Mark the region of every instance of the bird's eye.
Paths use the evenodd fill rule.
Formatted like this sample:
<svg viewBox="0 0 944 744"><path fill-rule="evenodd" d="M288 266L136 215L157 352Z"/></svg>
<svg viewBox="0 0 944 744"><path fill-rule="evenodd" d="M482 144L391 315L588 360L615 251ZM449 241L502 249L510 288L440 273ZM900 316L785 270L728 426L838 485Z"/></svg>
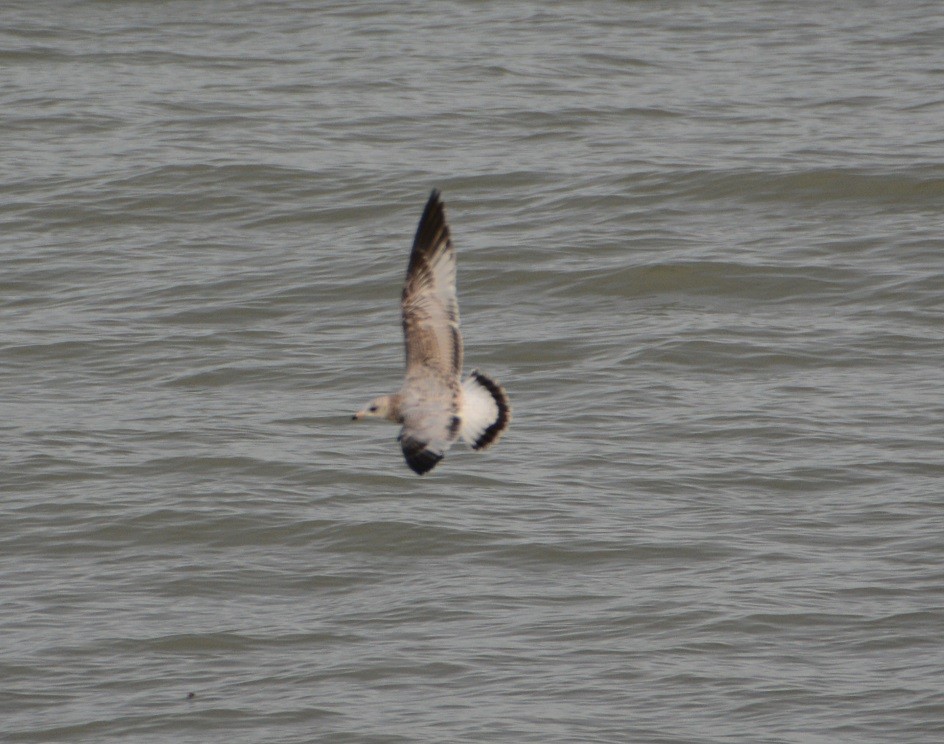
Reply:
<svg viewBox="0 0 944 744"><path fill-rule="evenodd" d="M369 411L371 412L375 412L377 411L377 407L376 405L372 405L369 407Z"/></svg>

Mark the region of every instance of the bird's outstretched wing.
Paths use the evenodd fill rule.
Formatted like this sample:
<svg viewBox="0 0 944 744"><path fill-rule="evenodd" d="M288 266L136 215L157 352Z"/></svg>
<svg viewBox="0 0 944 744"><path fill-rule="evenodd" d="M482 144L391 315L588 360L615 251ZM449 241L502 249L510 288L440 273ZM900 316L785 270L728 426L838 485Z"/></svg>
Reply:
<svg viewBox="0 0 944 744"><path fill-rule="evenodd" d="M422 474L432 469L459 435L460 378L463 360L463 347L459 324L459 312L456 291L456 256L439 193L435 189L430 196L419 223L411 252L401 303L402 321L406 353L406 376L400 395L400 410L403 422L399 441L407 464L416 472Z"/></svg>
<svg viewBox="0 0 944 744"><path fill-rule="evenodd" d="M433 189L420 220L411 252L401 302L401 309L406 355L406 376L420 372L421 368L448 378L458 378L462 369L463 346L459 325L459 312L456 291L456 254L452 244L443 204L438 191Z"/></svg>

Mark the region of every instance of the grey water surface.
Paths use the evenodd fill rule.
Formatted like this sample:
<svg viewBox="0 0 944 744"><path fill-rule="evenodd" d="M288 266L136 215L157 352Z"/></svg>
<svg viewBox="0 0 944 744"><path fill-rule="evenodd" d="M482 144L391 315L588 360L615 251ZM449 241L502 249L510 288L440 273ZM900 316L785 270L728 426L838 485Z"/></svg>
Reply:
<svg viewBox="0 0 944 744"><path fill-rule="evenodd" d="M438 743L942 742L944 729L944 8L935 2L360 2L4 2L0 16L0 742ZM403 364L397 301L413 231L430 188L443 190L459 255L459 288L468 363L503 381L515 406L511 430L484 455L458 446L424 479L405 468L391 427L349 421L370 397L396 388Z"/></svg>

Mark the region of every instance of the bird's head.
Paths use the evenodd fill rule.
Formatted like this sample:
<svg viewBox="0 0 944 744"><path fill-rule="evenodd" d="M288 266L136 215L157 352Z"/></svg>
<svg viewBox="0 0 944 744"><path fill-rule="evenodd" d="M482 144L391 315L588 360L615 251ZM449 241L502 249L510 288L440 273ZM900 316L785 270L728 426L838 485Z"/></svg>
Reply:
<svg viewBox="0 0 944 744"><path fill-rule="evenodd" d="M395 420L392 402L392 396L384 395L374 399L365 407L353 415L353 420L361 420L367 418L374 418Z"/></svg>

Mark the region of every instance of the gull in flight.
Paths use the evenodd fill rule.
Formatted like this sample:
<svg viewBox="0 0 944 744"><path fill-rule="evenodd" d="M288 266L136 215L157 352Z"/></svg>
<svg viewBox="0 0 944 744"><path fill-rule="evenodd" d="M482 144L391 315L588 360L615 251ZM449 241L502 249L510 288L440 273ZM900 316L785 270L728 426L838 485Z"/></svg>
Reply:
<svg viewBox="0 0 944 744"><path fill-rule="evenodd" d="M378 397L353 416L354 420L377 418L394 422L402 425L398 439L407 465L419 475L427 473L441 460L453 442L460 437L476 450L483 450L497 442L510 423L511 411L507 395L501 385L476 369L462 382L463 352L456 287L456 256L439 191L433 190L420 219L410 256L401 302L401 312L406 354L405 378L398 392Z"/></svg>

